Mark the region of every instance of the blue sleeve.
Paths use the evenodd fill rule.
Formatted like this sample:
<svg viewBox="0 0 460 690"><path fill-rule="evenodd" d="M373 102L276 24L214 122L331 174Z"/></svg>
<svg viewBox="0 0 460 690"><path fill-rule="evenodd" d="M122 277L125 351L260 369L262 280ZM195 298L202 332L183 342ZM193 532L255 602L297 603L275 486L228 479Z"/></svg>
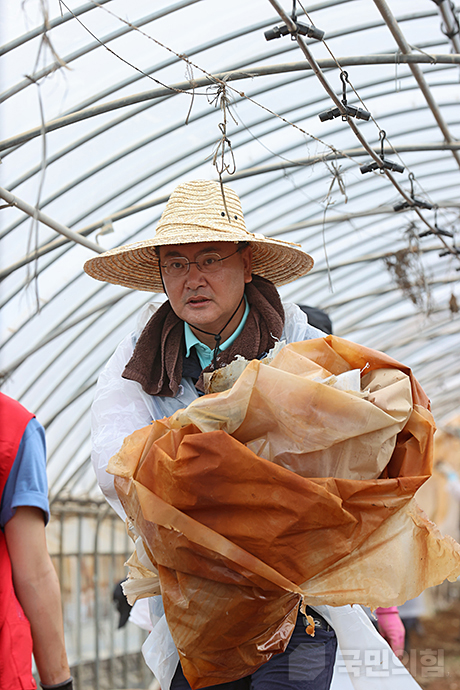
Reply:
<svg viewBox="0 0 460 690"><path fill-rule="evenodd" d="M44 429L34 417L28 424L25 430L15 459L3 492L0 509L0 526L3 530L5 524L14 516L17 507L26 506L38 507L43 511L46 524L49 518L48 486L46 472L46 445Z"/></svg>

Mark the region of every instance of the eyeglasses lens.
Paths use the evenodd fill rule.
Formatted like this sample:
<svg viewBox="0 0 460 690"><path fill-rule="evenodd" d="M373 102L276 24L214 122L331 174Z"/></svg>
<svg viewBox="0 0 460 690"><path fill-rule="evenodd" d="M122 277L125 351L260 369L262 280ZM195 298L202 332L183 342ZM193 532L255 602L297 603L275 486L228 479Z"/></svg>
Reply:
<svg viewBox="0 0 460 690"><path fill-rule="evenodd" d="M184 257L176 257L168 258L163 265L164 270L168 275L180 277L184 275L188 272L190 264L196 264L200 271L205 272L215 272L220 268L222 259L220 255L214 252L210 252L202 255L195 262L191 262Z"/></svg>

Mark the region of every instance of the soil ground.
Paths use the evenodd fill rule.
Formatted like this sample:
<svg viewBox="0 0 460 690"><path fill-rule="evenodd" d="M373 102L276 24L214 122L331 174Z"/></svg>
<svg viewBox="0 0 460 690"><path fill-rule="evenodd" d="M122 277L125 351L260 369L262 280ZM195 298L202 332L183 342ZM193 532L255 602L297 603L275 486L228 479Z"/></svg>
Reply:
<svg viewBox="0 0 460 690"><path fill-rule="evenodd" d="M446 609L438 612L432 617L422 619L420 630L409 633L408 642L409 652L402 661L424 690L460 690L460 600L456 600Z"/></svg>

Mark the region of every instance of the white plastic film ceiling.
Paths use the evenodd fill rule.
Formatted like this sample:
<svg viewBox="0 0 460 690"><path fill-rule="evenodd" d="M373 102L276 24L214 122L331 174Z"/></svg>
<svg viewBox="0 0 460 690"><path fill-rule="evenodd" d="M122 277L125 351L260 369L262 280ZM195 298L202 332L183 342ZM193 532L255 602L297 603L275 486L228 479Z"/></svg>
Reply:
<svg viewBox="0 0 460 690"><path fill-rule="evenodd" d="M5 0L2 7L1 44L1 266L1 365L4 391L34 411L47 430L51 497L95 498L99 495L90 464L90 408L98 373L124 335L133 329L142 305L156 296L94 281L82 271L83 262L98 251L152 236L168 195L180 181L223 177L241 196L248 229L299 243L316 259L311 274L281 289L283 299L321 308L329 314L336 335L382 350L411 367L428 394L439 427L460 412L460 251L457 246L460 228L460 41L457 9L451 0L331 0L313 3L288 0L112 0L88 1ZM344 115L345 108L370 112L369 120ZM277 26L283 36L267 41L264 33ZM309 26L325 33L322 41L309 36Z"/></svg>

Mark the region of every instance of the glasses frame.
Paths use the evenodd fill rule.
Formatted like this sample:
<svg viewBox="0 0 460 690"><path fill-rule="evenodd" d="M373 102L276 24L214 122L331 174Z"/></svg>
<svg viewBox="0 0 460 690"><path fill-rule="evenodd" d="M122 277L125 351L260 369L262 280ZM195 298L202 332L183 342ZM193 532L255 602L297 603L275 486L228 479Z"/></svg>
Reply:
<svg viewBox="0 0 460 690"><path fill-rule="evenodd" d="M201 272L206 273L215 273L220 269L221 265L209 270L209 268L204 268L200 258L195 261L191 261L181 255L176 257L171 257L171 261L178 260L183 260L185 263L185 271L178 273L170 273L167 264L160 264L160 268L164 270L167 275L174 278L178 278L183 277L189 273L190 269L190 265L196 265ZM234 252L222 258L217 251L207 251L203 252L203 257L211 255L219 257L215 262L221 262L240 252L248 245L246 244L243 246L239 246Z"/></svg>

